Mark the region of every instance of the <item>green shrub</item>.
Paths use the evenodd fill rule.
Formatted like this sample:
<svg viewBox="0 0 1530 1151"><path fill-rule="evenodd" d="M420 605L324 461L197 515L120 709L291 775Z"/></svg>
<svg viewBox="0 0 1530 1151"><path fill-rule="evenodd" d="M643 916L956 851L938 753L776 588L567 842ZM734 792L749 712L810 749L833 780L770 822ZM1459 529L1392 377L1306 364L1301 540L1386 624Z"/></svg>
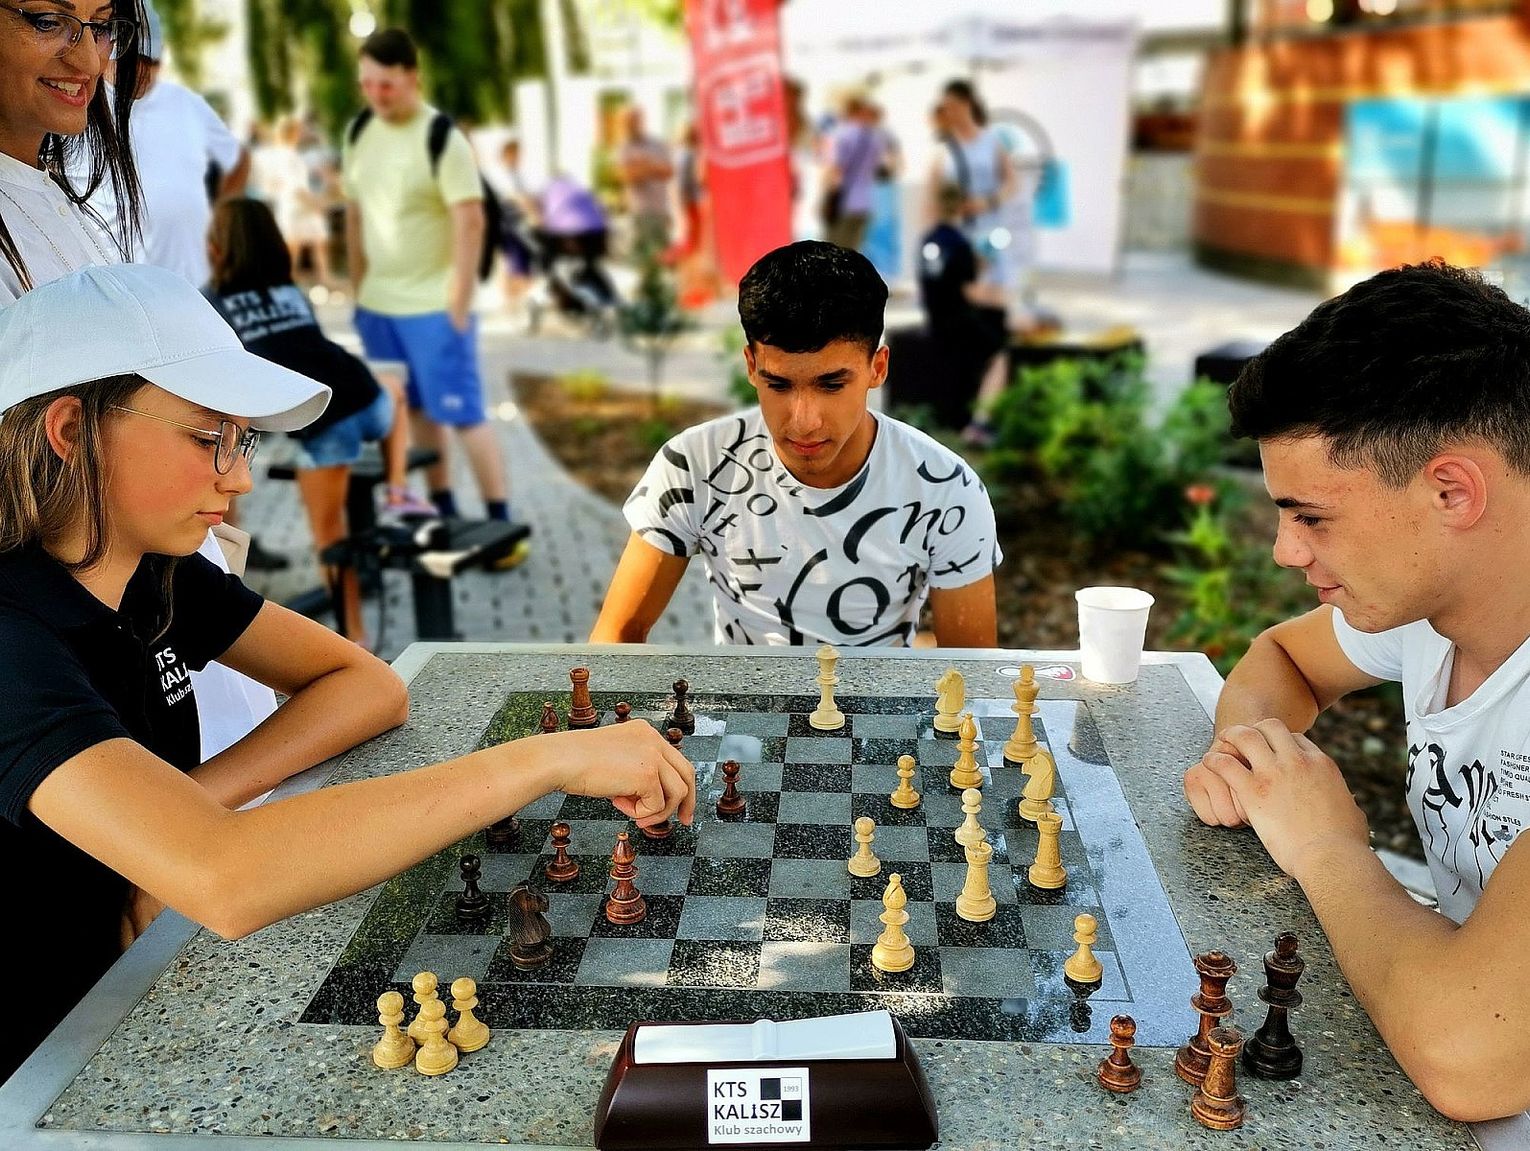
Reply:
<svg viewBox="0 0 1530 1151"><path fill-rule="evenodd" d="M719 358L725 366L728 373L728 396L740 407L748 407L758 403L758 395L750 380L743 358L743 351L748 343L741 327L732 327L723 331L719 338Z"/></svg>
<svg viewBox="0 0 1530 1151"><path fill-rule="evenodd" d="M1301 575L1279 568L1272 560L1269 541L1240 527L1240 518L1246 514L1247 497L1236 487L1226 483L1190 485L1183 494L1189 506L1188 524L1169 536L1175 550L1175 562L1164 569L1164 576L1181 590L1182 608L1170 626L1167 638L1172 643L1204 652L1225 676L1238 661L1254 638L1274 623L1302 612L1309 600Z"/></svg>
<svg viewBox="0 0 1530 1151"><path fill-rule="evenodd" d="M1225 398L1213 385L1195 384L1179 395L1157 427L1149 419L1152 392L1138 354L1110 358L1057 361L1021 370L990 413L996 440L985 467L1000 488L1006 479L1038 478L1065 522L1098 550L1120 547L1161 548L1166 534L1182 526L1182 490L1208 475L1227 445Z"/></svg>

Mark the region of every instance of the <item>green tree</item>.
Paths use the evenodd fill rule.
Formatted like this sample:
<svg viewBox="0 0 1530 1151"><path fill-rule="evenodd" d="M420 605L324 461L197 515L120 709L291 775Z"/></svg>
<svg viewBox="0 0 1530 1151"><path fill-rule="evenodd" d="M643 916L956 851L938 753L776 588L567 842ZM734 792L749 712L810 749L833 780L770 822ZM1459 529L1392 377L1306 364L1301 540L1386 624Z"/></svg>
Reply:
<svg viewBox="0 0 1530 1151"><path fill-rule="evenodd" d="M379 27L398 26L408 29L419 45L427 100L457 118L480 122L503 120L510 115L514 81L548 74L539 0L370 0ZM261 118L271 119L302 107L311 109L332 138L338 138L345 124L362 105L354 78L359 41L350 33L351 0L245 0L253 87ZM569 35L571 64L578 64L583 42L572 0L561 0ZM174 0L190 8L196 0Z"/></svg>

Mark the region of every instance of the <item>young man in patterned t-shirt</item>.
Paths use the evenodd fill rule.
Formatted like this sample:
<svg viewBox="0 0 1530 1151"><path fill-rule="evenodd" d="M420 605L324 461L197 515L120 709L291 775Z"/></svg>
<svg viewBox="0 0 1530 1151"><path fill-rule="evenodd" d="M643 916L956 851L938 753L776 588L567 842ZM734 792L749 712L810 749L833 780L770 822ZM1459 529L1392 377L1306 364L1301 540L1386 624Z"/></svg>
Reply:
<svg viewBox="0 0 1530 1151"><path fill-rule="evenodd" d="M743 354L760 405L683 431L663 447L623 507L632 532L590 639L594 642L643 642L669 601L692 556L701 554L713 591L717 640L741 644L897 645L911 642L925 598L929 598L936 641L942 646L989 647L997 645L993 572L1000 559L992 508L983 485L960 457L912 427L867 409L867 395L886 379L888 349L880 344L887 288L864 255L831 244L805 240L761 257L740 283L739 312L748 343Z"/></svg>

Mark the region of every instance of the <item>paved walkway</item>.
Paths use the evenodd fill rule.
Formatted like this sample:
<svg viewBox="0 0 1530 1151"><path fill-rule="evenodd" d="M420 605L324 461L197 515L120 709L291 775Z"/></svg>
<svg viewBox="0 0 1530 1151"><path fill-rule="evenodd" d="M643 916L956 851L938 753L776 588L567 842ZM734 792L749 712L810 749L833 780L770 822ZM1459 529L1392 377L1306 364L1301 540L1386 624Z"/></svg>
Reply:
<svg viewBox="0 0 1530 1151"><path fill-rule="evenodd" d="M493 299L485 301L482 335L483 370L493 416L510 466L514 514L532 525L532 555L520 568L508 573L465 572L454 581L456 626L464 638L483 641L580 642L587 638L628 531L618 509L574 482L543 447L509 398L508 379L512 370L555 374L597 370L617 385L643 387L643 362L616 340L592 341L553 326L535 338L518 333L498 314ZM1196 353L1234 337L1271 338L1299 320L1318 301L1315 295L1244 283L1196 270L1185 257L1143 253L1129 257L1118 280L1108 283L1041 281L1041 301L1073 327L1089 331L1127 323L1142 331L1150 354L1150 374L1162 399L1187 382ZM268 548L293 557L293 569L275 574L252 573L249 583L270 598L282 600L318 583L309 536L294 484L261 478L242 504L243 523ZM727 305L709 310L700 330L685 337L666 365L665 386L681 395L724 398L727 372L720 353L722 332L737 321ZM694 565L650 638L662 644L705 644L711 641L711 599L699 564ZM406 574L389 572L381 598L366 605L367 626L381 655L390 660L415 638L408 580ZM459 453L455 456L456 487L465 512L478 514L473 486ZM355 346L345 310L328 309L323 318L334 336ZM890 324L918 322L915 303L896 299L889 311ZM288 450L286 441L273 437L262 464Z"/></svg>

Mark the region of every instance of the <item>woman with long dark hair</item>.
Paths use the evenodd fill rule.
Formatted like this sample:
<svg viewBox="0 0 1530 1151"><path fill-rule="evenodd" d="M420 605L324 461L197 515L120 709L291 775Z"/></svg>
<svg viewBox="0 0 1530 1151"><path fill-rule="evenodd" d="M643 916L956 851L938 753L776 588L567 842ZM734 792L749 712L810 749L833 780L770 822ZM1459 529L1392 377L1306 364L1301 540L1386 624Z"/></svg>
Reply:
<svg viewBox="0 0 1530 1151"><path fill-rule="evenodd" d="M88 19L48 7L0 5L0 215L0 303L14 299L26 290L84 266L122 261L139 232L140 193L130 145L129 120L140 62L136 47L138 28L144 16L138 0L102 4L87 12ZM85 202L105 183L123 209L117 231ZM115 87L103 82L111 69L115 69Z"/></svg>

